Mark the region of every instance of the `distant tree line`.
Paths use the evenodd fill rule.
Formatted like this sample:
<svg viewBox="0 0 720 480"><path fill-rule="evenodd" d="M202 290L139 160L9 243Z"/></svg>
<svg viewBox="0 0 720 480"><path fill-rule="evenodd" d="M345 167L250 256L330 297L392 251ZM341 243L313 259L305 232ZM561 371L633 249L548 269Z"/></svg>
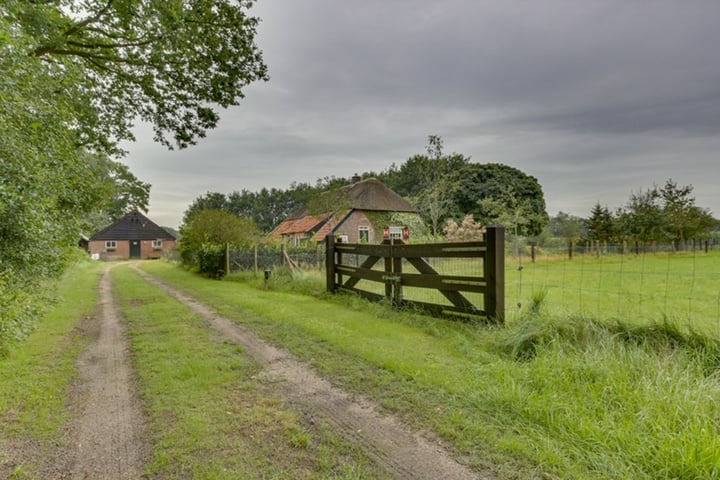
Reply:
<svg viewBox="0 0 720 480"><path fill-rule="evenodd" d="M449 219L461 221L469 214L480 224L501 223L518 235L539 235L548 222L543 191L536 179L512 167L495 163L484 164L471 162L470 158L456 153L444 154L442 138L431 134L425 153L412 156L400 165L393 164L383 172L365 172L360 175L363 179L374 177L415 205L428 226L427 237L441 237ZM286 218L299 209L317 204L324 194L352 182L349 178L324 177L314 184L294 183L288 189L264 188L257 192L245 190L229 193L210 192L195 199L186 211L183 220L183 225L191 225L193 216L204 210L223 210L252 220L259 232L267 234Z"/></svg>
<svg viewBox="0 0 720 480"><path fill-rule="evenodd" d="M550 236L561 237L569 241L585 241L608 243L633 241L645 243L649 242L672 243L677 249L685 249L688 241L708 238L712 231L718 228L720 222L712 216L709 210L696 205L692 185L680 186L670 178L662 187L655 185L651 189L631 194L625 205L613 212L606 206L596 203L587 219L561 212L550 220L547 232Z"/></svg>

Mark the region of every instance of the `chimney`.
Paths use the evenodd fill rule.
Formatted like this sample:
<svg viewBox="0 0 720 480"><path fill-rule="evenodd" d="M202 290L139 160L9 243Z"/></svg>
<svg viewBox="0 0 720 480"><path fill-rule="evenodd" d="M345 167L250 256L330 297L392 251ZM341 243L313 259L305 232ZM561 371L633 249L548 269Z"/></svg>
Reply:
<svg viewBox="0 0 720 480"><path fill-rule="evenodd" d="M356 173L355 173L351 179L352 180L352 184L355 184L361 181L362 179L363 178Z"/></svg>

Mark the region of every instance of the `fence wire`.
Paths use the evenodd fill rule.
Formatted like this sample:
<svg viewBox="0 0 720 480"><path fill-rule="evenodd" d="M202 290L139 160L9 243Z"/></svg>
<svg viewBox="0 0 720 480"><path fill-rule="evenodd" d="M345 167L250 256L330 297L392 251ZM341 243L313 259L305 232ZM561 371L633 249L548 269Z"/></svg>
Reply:
<svg viewBox="0 0 720 480"><path fill-rule="evenodd" d="M671 245L651 245L636 249L627 245L607 245L572 249L562 248L534 248L534 260L528 246L521 249L509 248L510 252L506 260L506 290L508 310L519 311L533 303L541 303L546 310L557 313L623 321L660 321L666 319L678 322L699 331L720 333L720 251L716 248L698 248L679 251Z"/></svg>
<svg viewBox="0 0 720 480"><path fill-rule="evenodd" d="M574 246L570 251L567 246L534 248L508 240L506 259L506 317L513 318L536 302L550 314L583 316L608 320L657 322L667 318L699 331L720 334L720 245L698 245L679 252L676 246L659 244L629 245ZM325 266L325 250L323 244L306 249L289 250L283 254L279 248L263 248L231 251L231 266L233 271L275 269L291 263L290 267L323 273ZM457 260L437 258L428 260L435 270L444 275L482 276L482 259ZM444 304L449 302L439 293L433 290L408 288L402 290L406 299ZM346 263L360 265L366 259L362 256L343 259ZM402 270L411 274L415 268L405 262ZM362 286L382 294L383 286ZM480 294L466 294L473 297L471 301L480 303ZM373 268L383 269L382 261Z"/></svg>

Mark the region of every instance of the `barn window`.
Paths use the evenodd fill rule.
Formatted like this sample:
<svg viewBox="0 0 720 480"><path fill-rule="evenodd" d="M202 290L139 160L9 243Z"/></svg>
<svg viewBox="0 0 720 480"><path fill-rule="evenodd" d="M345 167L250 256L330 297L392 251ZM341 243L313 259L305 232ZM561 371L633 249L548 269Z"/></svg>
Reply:
<svg viewBox="0 0 720 480"><path fill-rule="evenodd" d="M153 240L152 247L155 249L161 249L162 247L162 240Z"/></svg>
<svg viewBox="0 0 720 480"><path fill-rule="evenodd" d="M105 246L106 250L114 250L117 248L116 241L112 240L109 240L105 242Z"/></svg>

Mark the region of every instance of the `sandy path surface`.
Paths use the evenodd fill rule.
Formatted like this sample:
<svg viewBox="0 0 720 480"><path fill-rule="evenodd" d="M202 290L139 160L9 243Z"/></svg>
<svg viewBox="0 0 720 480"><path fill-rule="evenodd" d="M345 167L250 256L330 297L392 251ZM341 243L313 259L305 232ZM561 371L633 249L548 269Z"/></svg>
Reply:
<svg viewBox="0 0 720 480"><path fill-rule="evenodd" d="M141 477L143 466L143 449L144 423L141 406L136 395L127 341L119 312L113 300L109 268L105 268L100 283L100 301L98 313L99 332L97 338L78 358L79 376L72 395L78 413L71 422L70 430L76 432L75 453L76 460L71 472L71 479L132 479Z"/></svg>
<svg viewBox="0 0 720 480"><path fill-rule="evenodd" d="M381 414L376 406L367 400L353 396L332 385L307 365L298 361L287 352L272 346L245 328L217 314L214 310L141 270L136 269L146 280L158 286L205 318L225 337L245 347L250 356L264 368L263 373L269 380L278 382L283 393L289 400L310 415L316 413L329 419L346 438L361 445L382 466L397 479L447 479L493 479L492 474L480 475L452 458L440 443L410 430L393 416Z"/></svg>

